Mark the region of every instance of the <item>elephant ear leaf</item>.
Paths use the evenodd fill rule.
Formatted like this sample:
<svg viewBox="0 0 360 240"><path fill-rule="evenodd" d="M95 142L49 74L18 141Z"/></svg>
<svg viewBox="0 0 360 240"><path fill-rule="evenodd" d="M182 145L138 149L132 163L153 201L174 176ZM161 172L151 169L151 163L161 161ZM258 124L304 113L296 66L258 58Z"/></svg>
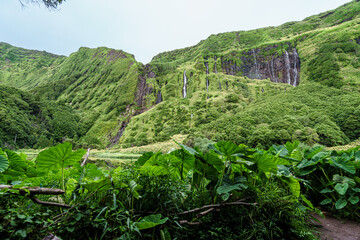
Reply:
<svg viewBox="0 0 360 240"><path fill-rule="evenodd" d="M84 149L80 149L76 151L72 152L72 145L73 144L66 142L50 148L39 153L36 160L36 165L37 169L41 171L43 170L60 169L76 163L81 160L82 156L85 155L86 151Z"/></svg>
<svg viewBox="0 0 360 240"><path fill-rule="evenodd" d="M1 153L0 151L0 173L4 171L9 167L9 163L6 157L4 156L6 155L1 154L2 150L0 148Z"/></svg>
<svg viewBox="0 0 360 240"><path fill-rule="evenodd" d="M162 215L161 214L157 214L155 215L150 215L145 217L140 221L136 223L138 229L141 230L155 227L155 226L163 224L169 219L166 217L162 219L161 220Z"/></svg>

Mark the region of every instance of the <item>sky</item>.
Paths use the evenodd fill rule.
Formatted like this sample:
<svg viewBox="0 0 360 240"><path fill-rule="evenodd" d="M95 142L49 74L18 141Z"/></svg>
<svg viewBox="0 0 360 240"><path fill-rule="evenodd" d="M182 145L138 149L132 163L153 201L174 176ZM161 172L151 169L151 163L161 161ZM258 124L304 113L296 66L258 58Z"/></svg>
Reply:
<svg viewBox="0 0 360 240"><path fill-rule="evenodd" d="M43 5L31 4L23 8L18 0L0 0L0 42L5 42L15 46L30 49L39 50L67 56L82 47L89 47L93 48L104 46L111 48L120 49L135 55L136 60L145 64L151 61L152 57L161 52L192 46L213 34L232 31L247 30L271 26L277 26L290 21L299 21L309 16L334 9L350 1L348 0L194 0L67 0L56 10L48 10Z"/></svg>

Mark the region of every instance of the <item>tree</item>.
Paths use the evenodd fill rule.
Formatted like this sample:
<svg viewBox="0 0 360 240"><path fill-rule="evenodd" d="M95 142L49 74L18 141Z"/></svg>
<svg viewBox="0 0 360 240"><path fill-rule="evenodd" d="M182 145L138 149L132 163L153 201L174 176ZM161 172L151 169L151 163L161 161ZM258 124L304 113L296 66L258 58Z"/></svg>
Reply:
<svg viewBox="0 0 360 240"><path fill-rule="evenodd" d="M25 6L27 4L32 3L36 3L40 4L40 3L44 4L47 8L51 9L55 9L61 4L66 1L64 0L19 0L22 5Z"/></svg>

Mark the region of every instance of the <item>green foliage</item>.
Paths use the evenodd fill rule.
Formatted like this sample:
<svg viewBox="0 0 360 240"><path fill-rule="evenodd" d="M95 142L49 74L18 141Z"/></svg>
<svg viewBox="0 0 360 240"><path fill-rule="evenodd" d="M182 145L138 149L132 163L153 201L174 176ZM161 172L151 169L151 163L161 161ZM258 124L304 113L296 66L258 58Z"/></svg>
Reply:
<svg viewBox="0 0 360 240"><path fill-rule="evenodd" d="M72 138L77 135L81 135L81 124L79 115L70 108L66 106L62 106L56 103L49 101L45 101L33 96L32 94L10 87L0 86L0 115L1 119L0 134L0 146L15 147L45 147L53 145L51 138L58 142L62 141L65 137Z"/></svg>
<svg viewBox="0 0 360 240"><path fill-rule="evenodd" d="M9 163L7 158L5 154L1 149L0 147L0 172L2 172L6 170L9 166Z"/></svg>
<svg viewBox="0 0 360 240"><path fill-rule="evenodd" d="M250 148L244 145L239 145L229 142L221 142L209 146L209 151L204 153L181 144L180 149L167 154L155 153L146 153L130 168L117 168L109 170L101 169L90 163L81 168L78 163L84 150L73 152L70 144L65 143L41 152L32 166L37 171L33 176L15 174L17 186L35 185L41 183L43 187L57 186L56 176L60 177L59 170L63 171L66 193L56 200L72 205L67 211L51 207L42 207L32 204L18 212L17 208L28 205L28 198L6 190L0 191L8 213L1 221L2 227L0 233L8 237L13 234L30 239L35 239L45 235L50 231L56 232L59 237L85 239L90 237L94 239L109 239L118 238L135 239L139 237L152 238L184 236L191 238L207 239L215 236L215 239L226 238L241 238L245 236L251 239L274 236L281 240L293 235L303 239L302 233L307 229L307 212L299 197L299 179L291 174L291 169L284 166L291 164L279 156L276 152ZM221 209L220 214L215 211L202 217L196 215L192 210L209 204L219 204ZM19 155L7 151L12 169L23 169L23 163L19 162ZM185 228L180 227L179 223L193 220L202 222L199 226L191 226L184 232ZM289 151L295 151L300 144L287 144ZM313 210L311 203L307 200L308 210ZM358 200L355 196L348 200L354 203ZM48 201L54 201L54 198L44 197ZM1 176L6 178L8 169ZM17 219L16 211L21 214ZM24 218L29 219L23 224Z"/></svg>
<svg viewBox="0 0 360 240"><path fill-rule="evenodd" d="M74 152L72 150L72 145L66 141L65 143L55 146L43 151L37 156L36 161L36 166L39 171L49 171L54 169L58 170L61 169L62 173L62 189L65 190L64 169L69 166L73 165L81 160L82 156L85 156L86 150L80 149Z"/></svg>

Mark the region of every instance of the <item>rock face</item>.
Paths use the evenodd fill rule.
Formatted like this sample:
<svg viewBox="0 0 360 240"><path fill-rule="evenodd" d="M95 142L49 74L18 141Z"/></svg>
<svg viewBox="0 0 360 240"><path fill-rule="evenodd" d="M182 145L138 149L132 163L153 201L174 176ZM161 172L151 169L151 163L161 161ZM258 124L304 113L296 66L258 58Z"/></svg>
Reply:
<svg viewBox="0 0 360 240"><path fill-rule="evenodd" d="M152 86L147 83L146 79L155 77L155 74L151 69L150 65L146 65L144 68L144 74L140 75L139 76L137 85L137 89L135 93L135 103L136 101L138 107L145 108L148 102L147 100L147 96L153 93L153 89ZM162 98L161 96L161 100L162 102Z"/></svg>
<svg viewBox="0 0 360 240"><path fill-rule="evenodd" d="M297 86L299 83L301 62L299 56L295 47L290 50L286 50L280 55L276 53L270 54L268 53L279 46L275 45L264 49L252 49L241 53L241 56L236 59L231 56L225 56L221 58L221 65L223 72L229 75L236 75L240 73L243 76L253 79L264 79L269 78L273 82L286 83L293 86Z"/></svg>

